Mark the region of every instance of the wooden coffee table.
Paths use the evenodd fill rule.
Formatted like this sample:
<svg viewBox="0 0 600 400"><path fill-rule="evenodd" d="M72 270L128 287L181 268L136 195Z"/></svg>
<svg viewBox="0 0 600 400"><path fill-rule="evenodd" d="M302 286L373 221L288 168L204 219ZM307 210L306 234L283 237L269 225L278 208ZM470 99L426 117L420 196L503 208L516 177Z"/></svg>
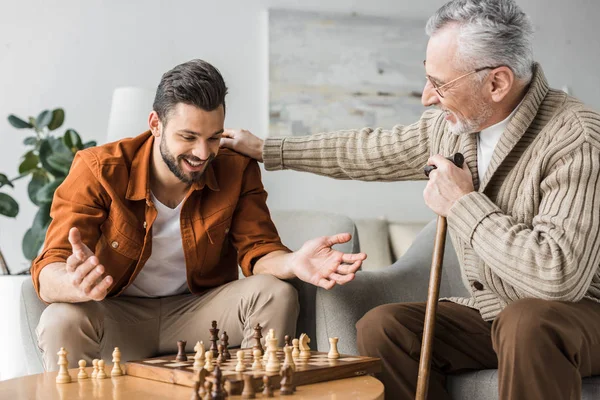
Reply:
<svg viewBox="0 0 600 400"><path fill-rule="evenodd" d="M86 400L94 399L131 400L176 399L189 400L192 394L192 388L129 376L101 379L88 379L80 381L76 379L78 369L71 369L70 373L73 378L73 382L68 384L55 384L56 372L51 372L23 377L4 381L0 381L0 399L16 399L72 400L77 399ZM379 380L370 376L353 377L297 387L296 393L291 396L282 396L281 399L298 400L352 399L371 400L382 400L384 396L384 386ZM241 399L240 395L227 398L233 400ZM257 394L256 399L264 398L261 394ZM87 367L87 372L91 375L91 367ZM279 398L277 391L274 398ZM106 371L111 371L107 366Z"/></svg>

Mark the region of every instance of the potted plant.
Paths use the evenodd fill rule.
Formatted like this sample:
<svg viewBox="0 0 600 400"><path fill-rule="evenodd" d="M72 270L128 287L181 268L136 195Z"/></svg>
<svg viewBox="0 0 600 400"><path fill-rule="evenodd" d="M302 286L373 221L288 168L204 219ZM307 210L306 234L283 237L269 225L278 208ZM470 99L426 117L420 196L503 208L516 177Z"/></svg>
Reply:
<svg viewBox="0 0 600 400"><path fill-rule="evenodd" d="M55 131L62 126L66 114L62 108L51 110L44 110L36 118L30 117L26 120L11 114L8 118L9 123L15 128L34 133L23 138L23 143L28 147L18 168L19 176L12 180L4 179L3 183L11 185L15 180L31 176L27 189L29 198L38 208L31 226L26 232L22 241L22 251L27 260L33 260L37 255L44 241L47 229L51 221L50 214L51 205L55 190L65 180L77 151L97 145L95 141L83 143L78 133L73 129L67 129L63 135L56 135ZM4 207L0 201L0 210ZM5 197L6 206L8 201Z"/></svg>
<svg viewBox="0 0 600 400"><path fill-rule="evenodd" d="M19 210L19 206L15 199L6 193L0 192L0 215L9 217L14 218L18 215ZM11 275L6 263L0 248L0 275ZM12 181L4 174L0 173L0 189L4 186L10 186L14 188Z"/></svg>

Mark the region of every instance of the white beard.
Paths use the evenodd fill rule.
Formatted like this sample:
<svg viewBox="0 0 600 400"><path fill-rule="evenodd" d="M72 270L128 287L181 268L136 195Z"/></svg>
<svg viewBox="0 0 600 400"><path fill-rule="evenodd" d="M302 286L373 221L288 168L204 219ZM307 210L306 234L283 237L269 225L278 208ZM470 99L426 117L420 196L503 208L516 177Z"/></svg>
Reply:
<svg viewBox="0 0 600 400"><path fill-rule="evenodd" d="M476 117L473 119L463 119L459 118L456 114L449 112L455 117L456 121L455 123L447 122L448 130L451 134L458 135L468 134L478 132L485 121L489 119L493 113L492 109L488 104L480 103L477 108Z"/></svg>

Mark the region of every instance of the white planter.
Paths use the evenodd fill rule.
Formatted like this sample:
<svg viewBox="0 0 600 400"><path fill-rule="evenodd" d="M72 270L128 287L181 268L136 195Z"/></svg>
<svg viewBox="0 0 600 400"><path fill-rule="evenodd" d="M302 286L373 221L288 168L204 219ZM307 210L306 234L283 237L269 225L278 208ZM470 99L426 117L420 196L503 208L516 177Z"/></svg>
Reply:
<svg viewBox="0 0 600 400"><path fill-rule="evenodd" d="M20 293L21 285L24 280L31 279L29 275L21 275L17 276L0 276L0 380L4 380L22 376L27 374L25 354L22 344L20 324Z"/></svg>

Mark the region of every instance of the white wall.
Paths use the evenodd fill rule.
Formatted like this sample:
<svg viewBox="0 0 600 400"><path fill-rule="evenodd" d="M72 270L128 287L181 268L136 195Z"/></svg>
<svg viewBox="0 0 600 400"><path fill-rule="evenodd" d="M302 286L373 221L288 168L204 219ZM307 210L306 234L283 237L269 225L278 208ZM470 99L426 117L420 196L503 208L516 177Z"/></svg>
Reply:
<svg viewBox="0 0 600 400"><path fill-rule="evenodd" d="M246 127L262 136L266 135L268 112L267 8L271 7L340 12L357 12L366 14L426 19L445 0L352 0L239 0L203 1L31 0L11 1L3 0L0 17L0 171L14 176L24 147L21 143L24 134L11 128L5 118L10 113L25 116L36 114L43 108L64 107L67 113L65 126L77 129L85 140L95 139L102 141L105 134L113 89L120 86L156 87L162 73L179 63L195 58L207 59L221 70L229 86L227 127ZM600 97L596 94L600 85L600 45L597 21L600 16L600 2L595 0L518 0L537 26L536 53L551 83L558 88L568 84L573 94L600 110ZM386 216L395 220L425 221L434 215L422 204L422 183L377 183L339 182L320 177L287 172L265 173L264 180L270 195L270 207L282 209L303 208L333 211L356 217ZM28 266L21 254L21 239L36 211L27 198L25 183L20 183L15 193L22 210L16 221L0 217L0 245L13 272Z"/></svg>

